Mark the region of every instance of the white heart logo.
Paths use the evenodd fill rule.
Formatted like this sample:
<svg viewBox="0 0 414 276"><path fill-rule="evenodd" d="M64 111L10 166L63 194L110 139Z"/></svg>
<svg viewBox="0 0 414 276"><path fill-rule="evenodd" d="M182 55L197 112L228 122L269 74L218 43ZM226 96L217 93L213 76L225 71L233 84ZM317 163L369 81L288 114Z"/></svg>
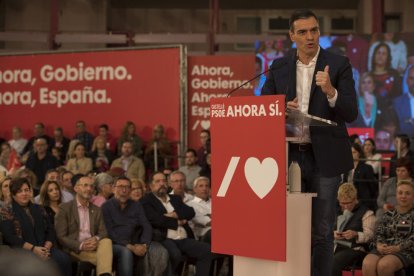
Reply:
<svg viewBox="0 0 414 276"><path fill-rule="evenodd" d="M206 130L208 130L210 127L210 120L202 120L201 123L201 127Z"/></svg>
<svg viewBox="0 0 414 276"><path fill-rule="evenodd" d="M245 163L244 170L246 179L249 185L259 198L263 199L272 189L276 183L278 176L279 171L278 166L276 160L270 157L264 159L262 163L255 157L249 157Z"/></svg>

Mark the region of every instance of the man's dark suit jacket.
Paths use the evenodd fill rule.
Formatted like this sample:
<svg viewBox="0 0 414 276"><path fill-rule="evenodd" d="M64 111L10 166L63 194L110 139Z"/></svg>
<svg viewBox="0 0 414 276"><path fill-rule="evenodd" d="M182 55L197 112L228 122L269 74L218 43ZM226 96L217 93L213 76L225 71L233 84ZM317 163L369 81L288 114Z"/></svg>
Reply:
<svg viewBox="0 0 414 276"><path fill-rule="evenodd" d="M356 119L358 114L356 94L352 72L352 68L349 62L348 58L330 53L321 48L318 56L311 87L308 113L312 115L336 122L339 125L335 127L318 127L314 126L310 127L310 132L313 150L317 165L322 176L329 177L337 176L352 169L353 163L350 144L345 124L345 122L350 123ZM262 90L262 95L266 95L279 94L286 95L286 102L291 101L296 97L296 64L297 60L296 51L292 51L289 55L273 62ZM329 72L331 84L338 92L337 100L334 108L330 107L326 96L315 82L315 76L318 71L324 71L325 65L329 65Z"/></svg>
<svg viewBox="0 0 414 276"><path fill-rule="evenodd" d="M177 219L168 217L164 215L168 212L163 205L157 197L153 193L149 193L141 199L146 215L151 224L153 228L153 241L161 241L167 238L167 230L170 229L176 230L178 227L178 223ZM179 196L169 194L170 201L179 219L191 220L195 216L195 212L193 208L186 205ZM187 222L183 227L186 231L189 238L194 238L194 235Z"/></svg>
<svg viewBox="0 0 414 276"><path fill-rule="evenodd" d="M80 222L76 198L70 202L62 203L59 207L59 211L55 218L55 225L56 233L58 240L62 246L64 250L69 251L80 252L79 248L81 243L79 239ZM108 236L105 226L102 213L100 208L90 203L89 208L90 232L91 236L97 236L101 239L109 237Z"/></svg>

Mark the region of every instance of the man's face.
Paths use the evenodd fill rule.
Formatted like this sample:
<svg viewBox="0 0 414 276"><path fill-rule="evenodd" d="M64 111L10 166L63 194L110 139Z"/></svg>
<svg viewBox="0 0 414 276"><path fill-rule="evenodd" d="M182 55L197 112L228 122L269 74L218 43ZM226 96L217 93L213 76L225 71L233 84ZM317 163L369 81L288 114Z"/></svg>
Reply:
<svg viewBox="0 0 414 276"><path fill-rule="evenodd" d="M210 194L210 187L208 181L204 179L200 179L197 183L197 184L194 188L194 192L196 196L204 200L206 200L209 198Z"/></svg>
<svg viewBox="0 0 414 276"><path fill-rule="evenodd" d="M202 145L205 146L209 137L208 133L204 132L201 132L200 136L200 140Z"/></svg>
<svg viewBox="0 0 414 276"><path fill-rule="evenodd" d="M158 173L154 175L150 186L151 190L156 196L161 197L165 196L167 193L167 183L165 175L161 173Z"/></svg>
<svg viewBox="0 0 414 276"><path fill-rule="evenodd" d="M77 133L81 133L85 131L86 127L84 123L82 122L77 122L76 125L76 131Z"/></svg>
<svg viewBox="0 0 414 276"><path fill-rule="evenodd" d="M63 174L62 179L62 187L67 190L71 190L73 189L71 181L73 175L71 174L73 173L67 172Z"/></svg>
<svg viewBox="0 0 414 276"><path fill-rule="evenodd" d="M35 148L36 152L41 154L46 152L47 150L47 146L48 146L45 139L37 139L35 144Z"/></svg>
<svg viewBox="0 0 414 276"><path fill-rule="evenodd" d="M83 200L88 201L92 198L93 193L94 189L93 179L89 177L81 177L75 187L75 191L78 197Z"/></svg>
<svg viewBox="0 0 414 276"><path fill-rule="evenodd" d="M43 135L44 133L44 128L41 126L43 125L37 124L34 127L34 135L37 137L39 137Z"/></svg>
<svg viewBox="0 0 414 276"><path fill-rule="evenodd" d="M185 164L188 166L193 166L195 163L197 159L193 152L187 152L185 155Z"/></svg>
<svg viewBox="0 0 414 276"><path fill-rule="evenodd" d="M304 55L310 57L314 57L318 51L320 31L319 29L319 25L317 21L314 17L310 17L305 19L299 19L293 22L293 29L289 32L291 40L296 43L296 45L299 55Z"/></svg>
<svg viewBox="0 0 414 276"><path fill-rule="evenodd" d="M391 138L389 133L385 131L378 131L375 137L375 142L378 150L389 150L390 148L391 142Z"/></svg>
<svg viewBox="0 0 414 276"><path fill-rule="evenodd" d="M183 194L186 181L186 179L184 175L180 173L175 173L171 175L170 176L170 185L174 192L174 194Z"/></svg>
<svg viewBox="0 0 414 276"><path fill-rule="evenodd" d="M102 127L100 128L99 129L99 136L106 137L107 133L108 133L106 129L107 128Z"/></svg>
<svg viewBox="0 0 414 276"><path fill-rule="evenodd" d="M131 185L129 181L125 179L121 179L117 181L114 186L114 196L121 204L126 202L129 198L131 190Z"/></svg>
<svg viewBox="0 0 414 276"><path fill-rule="evenodd" d="M59 177L59 173L57 172L50 172L48 175L47 173L46 180L54 181L58 181Z"/></svg>
<svg viewBox="0 0 414 276"><path fill-rule="evenodd" d="M409 71L407 78L407 84L409 91L413 96L414 94L414 67L412 67Z"/></svg>
<svg viewBox="0 0 414 276"><path fill-rule="evenodd" d="M121 151L123 156L125 157L129 157L132 153L132 144L128 142L124 142L126 143L123 143Z"/></svg>

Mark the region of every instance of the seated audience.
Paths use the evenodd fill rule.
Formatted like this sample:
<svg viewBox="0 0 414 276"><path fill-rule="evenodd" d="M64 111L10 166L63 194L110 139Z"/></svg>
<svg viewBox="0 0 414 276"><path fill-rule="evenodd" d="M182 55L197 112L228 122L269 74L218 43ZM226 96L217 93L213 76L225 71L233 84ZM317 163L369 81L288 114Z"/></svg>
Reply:
<svg viewBox="0 0 414 276"><path fill-rule="evenodd" d="M141 180L137 178L132 178L131 181L131 192L130 197L133 201L137 201L139 200L145 195L146 191L146 187L145 183Z"/></svg>
<svg viewBox="0 0 414 276"><path fill-rule="evenodd" d="M102 211L106 227L109 237L113 243L113 250L114 258L117 263L117 274L125 276L131 275L162 275L167 268L168 264L168 253L162 245L156 242L151 242L152 238L152 228L146 217L141 203L130 199L131 188L131 184L129 179L125 177L120 177L113 183L114 196L102 205ZM142 267L145 269L138 269Z"/></svg>
<svg viewBox="0 0 414 276"><path fill-rule="evenodd" d="M344 175L344 182L349 182L353 183L356 188L358 192L358 200L366 206L372 210L376 210L376 201L378 194L378 183L374 175L373 168L359 159L364 158L362 149L360 145L356 143L353 143L351 149L352 153L354 162L354 167L351 171Z"/></svg>
<svg viewBox="0 0 414 276"><path fill-rule="evenodd" d="M93 186L93 179L86 176L81 176L77 181L74 188L76 193L75 199L69 202L59 205L59 211L55 217L55 226L57 237L64 250L77 260L89 262L96 266L97 276L112 275L112 241L108 239L101 210L100 208L90 203L92 196Z"/></svg>
<svg viewBox="0 0 414 276"><path fill-rule="evenodd" d="M98 194L92 197L91 202L95 205L99 207L101 207L103 203L111 197L113 193L112 190L112 186L114 179L112 176L106 173L99 173L95 178L95 186L98 192Z"/></svg>
<svg viewBox="0 0 414 276"><path fill-rule="evenodd" d="M185 165L180 167L178 171L182 171L185 174L186 178L185 188L187 192L188 191L192 192L193 190L193 184L194 180L200 175L201 166L197 165L197 155L195 150L193 149L188 149L185 154Z"/></svg>
<svg viewBox="0 0 414 276"><path fill-rule="evenodd" d="M86 152L90 152L91 150L94 138L93 135L86 131L86 125L85 121L81 120L80 120L76 122L76 133L73 138L78 140L84 145L85 149Z"/></svg>
<svg viewBox="0 0 414 276"><path fill-rule="evenodd" d="M180 197L184 203L188 204L188 202L192 200L194 196L186 192L185 187L186 179L186 175L181 171L173 171L169 176L169 184L172 190L171 189L170 195L176 195Z"/></svg>
<svg viewBox="0 0 414 276"><path fill-rule="evenodd" d="M336 228L334 232L334 240L335 246L332 276L342 276L342 271L345 267L350 266L356 263L360 265L369 248L369 245L373 238L376 219L374 213L365 206L358 202L357 191L353 184L349 183L344 183L339 188L337 197L341 210L338 214Z"/></svg>
<svg viewBox="0 0 414 276"><path fill-rule="evenodd" d="M127 173L125 173L128 178L138 178L145 181L145 168L144 163L141 158L134 156L133 153L134 151L132 142L127 141L122 144L122 148L121 150L122 154L120 158L114 160L112 164L111 168L121 168Z"/></svg>
<svg viewBox="0 0 414 276"><path fill-rule="evenodd" d="M394 142L394 146L396 151L394 155L391 157L390 174L389 176L392 177L396 175L396 163L398 158L403 158L403 157L409 160L411 165L410 174L414 172L414 153L410 149L410 138L405 134L400 134L395 137Z"/></svg>
<svg viewBox="0 0 414 276"><path fill-rule="evenodd" d="M195 215L191 221L190 220L190 225L194 232L196 238L205 242L211 244L211 210L210 187L210 182L208 178L200 176L202 177L197 177L194 181L193 189L194 191L194 198L186 204L194 209Z"/></svg>
<svg viewBox="0 0 414 276"><path fill-rule="evenodd" d="M24 149L22 154L23 154L31 152L35 149L34 146L35 143L37 139L42 138L46 141L47 147L49 150L53 146L51 137L47 135L46 136L45 128L44 124L41 122L39 122L34 125L34 136L29 139Z"/></svg>
<svg viewBox="0 0 414 276"><path fill-rule="evenodd" d="M64 136L63 131L64 130L60 127L56 127L54 130L54 133L52 141L52 151L54 147L60 150L60 158L57 160L65 160L67 152L69 147L70 141L70 139Z"/></svg>
<svg viewBox="0 0 414 276"><path fill-rule="evenodd" d="M200 136L201 146L197 151L198 165L202 167L205 165L206 156L210 151L210 131L205 129L203 129L202 131L201 129Z"/></svg>
<svg viewBox="0 0 414 276"><path fill-rule="evenodd" d="M8 142L12 148L14 148L20 157L23 153L24 149L27 144L28 140L24 138L23 139L22 131L20 127L13 127L12 132L12 140L11 138Z"/></svg>
<svg viewBox="0 0 414 276"><path fill-rule="evenodd" d="M51 154L48 150L48 145L46 139L40 138L35 141L34 146L36 152L31 153L26 163L26 168L32 170L35 174L39 185L44 182L45 178L46 172L51 169L55 169L59 165L57 160ZM33 186L34 191L36 196L38 194L39 188L35 186Z"/></svg>
<svg viewBox="0 0 414 276"><path fill-rule="evenodd" d="M112 162L114 158L113 154L107 147L105 143L106 143L104 138L100 136L99 136L95 138L94 145L94 149L90 154L91 159L92 157L94 171L98 173L108 171Z"/></svg>
<svg viewBox="0 0 414 276"><path fill-rule="evenodd" d="M377 219L381 218L384 212L394 209L397 202L396 199L396 193L395 195L397 184L401 181L413 181L411 177L411 165L409 160L405 158L399 158L396 163L396 176L388 179L383 185L380 191L379 195L377 199L377 204L378 208L376 213Z"/></svg>
<svg viewBox="0 0 414 276"><path fill-rule="evenodd" d="M69 256L56 248L56 238L55 231L44 209L39 205L31 203L32 193L31 187L27 180L23 178L14 178L10 184L10 190L12 197L12 201L10 206L1 208L1 219L0 228L3 235L4 242L12 247L27 250L32 252L42 260L52 260L57 263L61 271L62 275L71 275L71 261Z"/></svg>
<svg viewBox="0 0 414 276"><path fill-rule="evenodd" d="M136 128L135 124L131 121L127 121L124 126L122 130L121 136L118 141L118 155L122 155L122 149L124 142L131 142L133 150L133 155L137 157L142 157L142 141L140 137L136 134Z"/></svg>
<svg viewBox="0 0 414 276"><path fill-rule="evenodd" d="M58 162L58 166L63 166L65 162L65 161L62 157L62 153L60 148L54 147L51 149L51 153L53 157L54 156Z"/></svg>
<svg viewBox="0 0 414 276"><path fill-rule="evenodd" d="M61 192L60 187L57 181L51 180L46 180L46 181L42 186L40 191L40 195L39 204L43 206L47 213L51 222L54 226L54 218L59 209L59 205L62 201Z"/></svg>
<svg viewBox="0 0 414 276"><path fill-rule="evenodd" d="M4 207L11 203L11 196L9 186L10 186L11 178L12 177L3 177L0 181L0 207Z"/></svg>
<svg viewBox="0 0 414 276"><path fill-rule="evenodd" d="M365 258L363 262L363 276L386 275L392 275L401 269L414 264L414 211L413 207L414 197L414 187L411 182L403 181L398 184L396 191L397 204L394 209L384 213L375 231L375 247Z"/></svg>
<svg viewBox="0 0 414 276"><path fill-rule="evenodd" d="M81 143L79 143L75 145L74 150L74 154L73 158L69 159L66 165L66 169L74 174L87 174L92 171L93 167L92 163L92 159L88 157L86 157L85 152L85 146Z"/></svg>
<svg viewBox="0 0 414 276"><path fill-rule="evenodd" d="M93 151L92 152L96 150L96 146L97 138L100 138L104 140L106 149L108 149L112 154L116 154L117 152L117 145L116 141L109 132L109 128L107 124L101 124L99 127L99 133L97 137L95 139L93 143L91 151Z"/></svg>
<svg viewBox="0 0 414 276"><path fill-rule="evenodd" d="M186 205L179 196L167 194L167 182L166 177L163 173L157 172L152 175L150 187L151 193L146 194L142 199L142 203L147 217L153 228L153 240L158 241L167 249L169 254L173 272L175 272L179 265L184 259L184 255L196 259L196 276L205 275L209 275L212 256L210 250L210 245L206 243L194 240L194 235L187 222L195 216L194 209Z"/></svg>
<svg viewBox="0 0 414 276"><path fill-rule="evenodd" d="M371 166L372 166L374 173L377 177L378 179L378 175L381 170L381 163L380 158L381 160L382 156L380 153L376 153L376 146L374 140L371 138L367 138L364 142L363 147L363 151L366 159L368 159L365 163Z"/></svg>

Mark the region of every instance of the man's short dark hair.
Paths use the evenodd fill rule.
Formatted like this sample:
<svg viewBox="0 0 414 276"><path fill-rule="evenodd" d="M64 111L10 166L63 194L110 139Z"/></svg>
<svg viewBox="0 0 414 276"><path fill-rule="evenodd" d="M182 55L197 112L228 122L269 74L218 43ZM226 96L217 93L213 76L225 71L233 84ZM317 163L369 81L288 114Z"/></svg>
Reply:
<svg viewBox="0 0 414 276"><path fill-rule="evenodd" d="M126 176L120 176L116 178L115 178L112 184L115 186L118 181L124 180L128 182L130 186L131 184L131 180Z"/></svg>
<svg viewBox="0 0 414 276"><path fill-rule="evenodd" d="M407 148L410 148L410 139L408 135L406 134L399 134L395 137L398 138L399 138L401 142L401 143L405 143L407 146Z"/></svg>
<svg viewBox="0 0 414 276"><path fill-rule="evenodd" d="M292 14L289 20L289 25L290 31L293 31L294 29L293 25L296 20L301 19L307 19L311 17L314 17L318 22L318 19L314 13L311 10L307 9L298 9L300 10L295 10Z"/></svg>
<svg viewBox="0 0 414 276"><path fill-rule="evenodd" d="M108 125L106 124L101 124L100 126L99 124L99 129L102 128L103 128L108 131L109 129Z"/></svg>
<svg viewBox="0 0 414 276"><path fill-rule="evenodd" d="M196 153L195 149L190 148L186 150L186 153L193 153L194 156L197 157L197 151Z"/></svg>

